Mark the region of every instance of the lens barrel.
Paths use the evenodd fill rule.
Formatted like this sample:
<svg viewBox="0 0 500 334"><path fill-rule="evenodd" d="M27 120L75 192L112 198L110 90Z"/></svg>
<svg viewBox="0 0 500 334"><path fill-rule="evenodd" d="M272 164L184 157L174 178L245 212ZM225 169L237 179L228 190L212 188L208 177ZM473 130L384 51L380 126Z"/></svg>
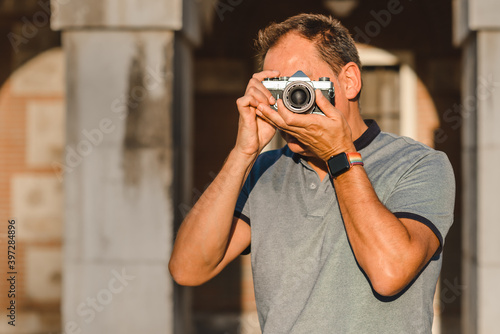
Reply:
<svg viewBox="0 0 500 334"><path fill-rule="evenodd" d="M310 83L303 81L295 81L289 83L285 88L283 92L283 102L286 108L293 112L298 113L310 113L314 109L315 105L315 93L314 89Z"/></svg>

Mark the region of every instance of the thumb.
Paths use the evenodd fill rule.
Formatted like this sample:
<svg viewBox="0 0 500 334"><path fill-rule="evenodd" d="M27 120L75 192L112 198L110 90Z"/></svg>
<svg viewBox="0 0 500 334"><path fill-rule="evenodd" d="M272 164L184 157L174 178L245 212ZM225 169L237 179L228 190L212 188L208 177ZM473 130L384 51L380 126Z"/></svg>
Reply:
<svg viewBox="0 0 500 334"><path fill-rule="evenodd" d="M338 112L339 112L332 104L323 94L321 90L317 89L315 90L316 96L316 103L317 105L324 114L329 118L336 118Z"/></svg>

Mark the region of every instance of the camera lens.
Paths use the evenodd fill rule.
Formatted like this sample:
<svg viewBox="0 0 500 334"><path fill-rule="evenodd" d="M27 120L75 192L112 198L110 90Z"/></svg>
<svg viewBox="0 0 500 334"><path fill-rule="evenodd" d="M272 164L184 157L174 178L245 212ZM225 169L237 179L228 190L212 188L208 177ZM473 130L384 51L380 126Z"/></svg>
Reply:
<svg viewBox="0 0 500 334"><path fill-rule="evenodd" d="M300 81L296 81L288 84L285 88L283 92L283 102L286 108L293 112L298 113L307 113L311 112L314 108L315 104L315 97L314 88L308 82Z"/></svg>
<svg viewBox="0 0 500 334"><path fill-rule="evenodd" d="M303 89L300 88L290 93L290 99L293 105L298 106L302 106L307 101L308 95Z"/></svg>

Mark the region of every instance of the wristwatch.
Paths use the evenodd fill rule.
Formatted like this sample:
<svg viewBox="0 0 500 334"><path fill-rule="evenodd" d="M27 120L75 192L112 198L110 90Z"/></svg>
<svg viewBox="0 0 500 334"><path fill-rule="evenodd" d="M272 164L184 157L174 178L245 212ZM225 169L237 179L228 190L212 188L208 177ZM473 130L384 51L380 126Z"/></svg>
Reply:
<svg viewBox="0 0 500 334"><path fill-rule="evenodd" d="M359 165L364 166L362 159L361 154L357 152L350 152L348 153L344 152L337 155L331 157L327 162L328 169L330 176L334 179L346 172L354 165Z"/></svg>

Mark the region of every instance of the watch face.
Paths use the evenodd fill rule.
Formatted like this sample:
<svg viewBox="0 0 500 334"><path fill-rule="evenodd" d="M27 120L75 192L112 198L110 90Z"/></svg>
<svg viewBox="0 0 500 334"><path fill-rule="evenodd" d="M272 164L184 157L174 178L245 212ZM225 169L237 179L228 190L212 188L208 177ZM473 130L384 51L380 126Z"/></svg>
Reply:
<svg viewBox="0 0 500 334"><path fill-rule="evenodd" d="M328 165L330 173L330 175L334 178L344 173L350 169L350 164L346 153L342 153L333 157L328 160Z"/></svg>

